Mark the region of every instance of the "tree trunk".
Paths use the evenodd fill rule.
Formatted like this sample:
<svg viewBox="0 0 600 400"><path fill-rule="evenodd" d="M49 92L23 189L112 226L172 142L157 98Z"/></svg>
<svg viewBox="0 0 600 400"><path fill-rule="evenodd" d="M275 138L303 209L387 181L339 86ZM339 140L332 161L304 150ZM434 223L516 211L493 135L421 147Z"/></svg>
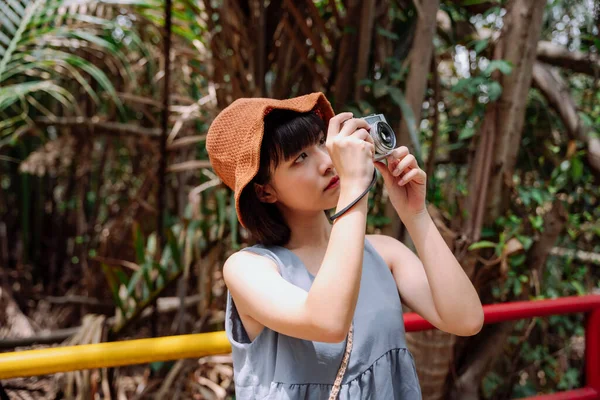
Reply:
<svg viewBox="0 0 600 400"><path fill-rule="evenodd" d="M503 90L499 100L489 106L497 109L493 130L495 152L490 179L490 183L487 222L495 220L502 212L506 204L502 204L508 199L508 190L512 181L512 176L520 144L527 96L531 83L533 64L536 57L537 47L541 32L545 0L512 0L507 5L507 14L504 18L504 24L499 41L495 48L496 59L503 59L513 64L512 74L501 76L499 80Z"/></svg>
<svg viewBox="0 0 600 400"><path fill-rule="evenodd" d="M357 0L350 0L346 2L347 10L344 20L344 27L339 48L339 54L336 54L337 61L333 68L336 68L334 85L331 91L333 99L333 106L335 110L339 110L343 105L347 104L350 97L353 94L356 75L356 65L354 61L358 55L358 48L356 44L358 39L358 33L361 29L360 25L361 19L362 3Z"/></svg>
<svg viewBox="0 0 600 400"><path fill-rule="evenodd" d="M375 1L365 1L362 5L362 13L360 27L360 31L358 47L358 58L356 75L355 80L357 84L355 88L354 99L357 103L360 100L364 91L364 87L358 84L361 80L366 79L368 70L371 50L371 45L373 38L372 34L374 21L375 7Z"/></svg>
<svg viewBox="0 0 600 400"><path fill-rule="evenodd" d="M545 0L510 0L508 4L502 32L494 50L494 59L502 59L511 62L514 70L508 75L495 76L503 87L502 95L497 102L488 105L480 130L479 139L469 173L469 192L466 202L466 216L463 222L463 236L458 240L455 253L464 266L470 266L466 272L470 275L476 272L477 266L472 263L473 253L467 253L468 244L478 240L483 224L491 223L499 216L504 214L509 204L513 173L521 140L527 96L531 84L533 67L537 52L537 44L540 37ZM448 394L443 398L462 399L479 399L479 388L482 379L496 356L496 352L510 333L512 324L498 324L486 328L481 334L475 337L461 340L455 351L452 371L456 371L457 376L448 376ZM488 285L477 288L483 299L491 298ZM554 240L555 228L547 241ZM550 251L550 247L544 246L545 251ZM483 278L478 282L487 282Z"/></svg>
<svg viewBox="0 0 600 400"><path fill-rule="evenodd" d="M419 7L419 13L415 31L414 39L409 57L410 68L406 83L405 94L406 99L414 115L418 130L421 119L421 115L423 100L425 93L433 50L434 46L433 39L436 29L436 17L439 7L439 0L421 0ZM399 143L410 143L408 127L403 118L397 128Z"/></svg>
<svg viewBox="0 0 600 400"><path fill-rule="evenodd" d="M434 49L433 39L436 29L436 17L439 6L439 0L426 0L419 2L418 17L414 34L414 38L408 58L410 67L406 83L405 97L414 115L417 130L419 129L423 101L427 84L431 61ZM404 240L403 229L401 222L391 204L386 203L385 215L392 221L383 230L384 234L395 237L400 240ZM407 145L413 151L407 123L402 117L395 130L398 144Z"/></svg>

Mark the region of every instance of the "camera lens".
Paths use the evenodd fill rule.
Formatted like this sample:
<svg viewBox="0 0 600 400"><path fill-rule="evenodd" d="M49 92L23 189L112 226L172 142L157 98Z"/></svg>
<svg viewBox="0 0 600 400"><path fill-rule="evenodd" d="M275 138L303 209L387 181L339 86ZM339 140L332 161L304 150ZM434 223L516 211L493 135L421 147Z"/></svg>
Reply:
<svg viewBox="0 0 600 400"><path fill-rule="evenodd" d="M396 138L394 133L391 127L387 123L383 122L379 122L377 125L377 132L380 144L384 147L391 150L395 147Z"/></svg>

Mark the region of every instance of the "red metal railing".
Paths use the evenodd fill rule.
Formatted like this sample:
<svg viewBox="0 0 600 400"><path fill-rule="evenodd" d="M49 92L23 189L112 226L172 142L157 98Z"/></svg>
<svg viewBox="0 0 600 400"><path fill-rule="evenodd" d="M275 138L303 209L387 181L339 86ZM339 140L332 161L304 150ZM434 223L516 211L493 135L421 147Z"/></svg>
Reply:
<svg viewBox="0 0 600 400"><path fill-rule="evenodd" d="M586 322L585 373L586 382L584 388L566 391L550 395L542 395L531 397L524 400L600 400L600 295L588 295L577 297L566 297L557 299L503 303L484 306L485 324L489 324L527 318L583 312L588 313ZM405 318L406 332L435 329L430 323L414 313L406 313Z"/></svg>
<svg viewBox="0 0 600 400"><path fill-rule="evenodd" d="M220 354L230 351L229 343L223 331L210 333L133 340L118 342L33 350L0 354L0 380L15 377L41 375L59 372L95 368L101 368L168 360L197 357L212 354ZM518 319L583 312L587 314L586 323L585 384L583 388L554 394L531 397L525 400L600 400L600 295L589 295L578 297L567 297L554 300L545 300L505 303L484 306L485 323L489 324ZM414 313L408 313L404 316L406 332L434 329L432 325Z"/></svg>

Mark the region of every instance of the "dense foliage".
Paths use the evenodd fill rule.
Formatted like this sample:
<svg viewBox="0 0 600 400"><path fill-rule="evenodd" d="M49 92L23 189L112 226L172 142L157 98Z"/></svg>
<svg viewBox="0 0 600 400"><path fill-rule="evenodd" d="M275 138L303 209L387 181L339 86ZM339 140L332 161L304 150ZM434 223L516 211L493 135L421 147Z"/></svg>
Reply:
<svg viewBox="0 0 600 400"><path fill-rule="evenodd" d="M170 71L164 71L164 3L159 0L10 0L0 4L0 259L2 285L36 326L52 329L80 325L88 312L113 316L109 338L150 334L164 334L222 329L224 289L219 270L225 257L249 242L232 209L232 194L211 171L204 146L204 134L217 112L240 96L288 97L318 90L326 93L337 111L352 110L357 114L384 113L396 129L400 142L410 145L429 175L428 199L438 224L466 267L485 303L579 295L600 291L600 206L600 86L600 9L594 0L506 1L352 1L210 1L174 0ZM505 334L503 348L488 351L489 360L474 391L479 398L496 399L581 387L583 367L583 315L519 321ZM506 99L523 89L523 110L509 115L523 127L508 142L516 157L497 188L491 183L485 210L474 229L468 228L476 206L472 206L486 130L494 129L499 139L503 122L494 120L493 113L518 107ZM513 62L502 44L509 35L510 13L518 7L542 8L530 63ZM392 219L381 181L371 195L368 231L402 235L401 225ZM448 367L464 372L474 363L465 349L472 344L481 348L498 333L491 328L479 338L448 344L457 349L454 359L448 356ZM144 311L160 297L175 296L195 299L196 308L146 319ZM160 148L165 75L170 74L168 127L165 151ZM201 382L202 389L186 388L207 398L224 394ZM430 390L456 395L451 373L444 384ZM81 296L100 301L56 303L56 296ZM164 187L158 178L161 157L168 161ZM211 376L231 393L231 381L213 371ZM428 49L419 44L428 23L431 34ZM158 193L166 195L166 208L158 212ZM523 60L527 60L527 43L510 43L523 51ZM157 214L164 217L160 236L157 231ZM166 372L168 365L155 364L153 370Z"/></svg>

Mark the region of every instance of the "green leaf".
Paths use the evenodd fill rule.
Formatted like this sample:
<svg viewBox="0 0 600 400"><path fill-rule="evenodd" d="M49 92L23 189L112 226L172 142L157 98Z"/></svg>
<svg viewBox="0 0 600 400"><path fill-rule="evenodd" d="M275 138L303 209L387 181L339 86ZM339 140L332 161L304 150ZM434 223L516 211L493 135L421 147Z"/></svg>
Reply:
<svg viewBox="0 0 600 400"><path fill-rule="evenodd" d="M219 225L223 225L226 219L226 207L225 194L223 190L217 190L215 193L217 203L218 221Z"/></svg>
<svg viewBox="0 0 600 400"><path fill-rule="evenodd" d="M388 92L388 86L386 81L382 79L380 80L376 80L373 84L373 95L375 98L379 98L385 96Z"/></svg>
<svg viewBox="0 0 600 400"><path fill-rule="evenodd" d="M125 286L127 286L129 278L127 276L120 268L118 268L114 270L114 271L121 285L122 284Z"/></svg>
<svg viewBox="0 0 600 400"><path fill-rule="evenodd" d="M465 140L470 138L474 136L475 132L475 128L471 126L465 126L461 131L459 134L458 139L459 140Z"/></svg>
<svg viewBox="0 0 600 400"><path fill-rule="evenodd" d="M172 257L176 266L178 270L182 269L180 249L179 248L177 240L171 229L167 229L167 234L168 244L171 251Z"/></svg>
<svg viewBox="0 0 600 400"><path fill-rule="evenodd" d="M16 49L18 44L20 41L23 34L29 26L29 22L30 23L38 8L44 4L45 0L37 0L28 4L25 10L25 12L18 28L4 52L2 59L0 59L0 82L4 81L3 75L7 65L10 60L12 55Z"/></svg>
<svg viewBox="0 0 600 400"><path fill-rule="evenodd" d="M387 38L395 41L400 39L399 35L398 35L395 33L385 29L378 26L376 30L378 34Z"/></svg>
<svg viewBox="0 0 600 400"><path fill-rule="evenodd" d="M574 287L577 292L578 295L585 295L587 292L581 283L577 281L571 281L571 285Z"/></svg>
<svg viewBox="0 0 600 400"><path fill-rule="evenodd" d="M152 267L152 262L148 261L143 264L141 268L143 277L144 279L145 285L142 286L142 301L148 300L149 293L153 290L154 284L152 280L150 275L150 271Z"/></svg>
<svg viewBox="0 0 600 400"><path fill-rule="evenodd" d="M476 40L473 47L474 51L478 54L488 46L489 39L483 39L481 40Z"/></svg>
<svg viewBox="0 0 600 400"><path fill-rule="evenodd" d="M572 159L571 168L571 176L573 180L577 183L581 181L582 175L583 177L584 165L580 158L574 158Z"/></svg>
<svg viewBox="0 0 600 400"><path fill-rule="evenodd" d="M502 87L499 82L494 81L487 83L487 94L490 101L496 101L501 95L503 90Z"/></svg>
<svg viewBox="0 0 600 400"><path fill-rule="evenodd" d="M520 280L516 279L513 284L513 292L516 297L522 293L522 285Z"/></svg>
<svg viewBox="0 0 600 400"><path fill-rule="evenodd" d="M461 2L461 6L466 6L477 5L487 3L498 3L498 0L465 0Z"/></svg>
<svg viewBox="0 0 600 400"><path fill-rule="evenodd" d="M110 80L103 71L89 62L79 57L73 56L67 58L72 65L80 67L82 69L94 78L100 85L105 90L106 90L119 110L124 114L125 112L123 105L118 96L115 89Z"/></svg>
<svg viewBox="0 0 600 400"><path fill-rule="evenodd" d="M529 250L533 244L533 238L532 238L528 236L518 236L517 238L522 245L525 250Z"/></svg>
<svg viewBox="0 0 600 400"><path fill-rule="evenodd" d="M135 223L133 228L134 230L134 242L136 257L136 261L138 265L144 264L146 260L145 251L144 239L143 234L138 223Z"/></svg>
<svg viewBox="0 0 600 400"><path fill-rule="evenodd" d="M510 259L510 265L514 267L517 267L523 265L526 259L526 254L519 254L512 256Z"/></svg>
<svg viewBox="0 0 600 400"><path fill-rule="evenodd" d="M113 268L103 263L101 265L104 274L107 280L114 301L119 309L120 309L124 316L127 314L124 304L119 294L119 289L120 285L116 276L115 276Z"/></svg>
<svg viewBox="0 0 600 400"><path fill-rule="evenodd" d="M472 79L470 78L463 78L458 81L452 88L452 92L463 92L472 83Z"/></svg>
<svg viewBox="0 0 600 400"><path fill-rule="evenodd" d="M490 75L496 70L498 70L505 75L511 74L513 66L509 61L503 60L494 60L489 63L489 64L483 73L489 76Z"/></svg>
<svg viewBox="0 0 600 400"><path fill-rule="evenodd" d="M480 241L474 243L469 246L468 250L474 250L482 248L496 248L497 245L498 244L490 241Z"/></svg>
<svg viewBox="0 0 600 400"><path fill-rule="evenodd" d="M531 197L536 201L538 205L542 205L544 203L543 196L540 190L538 189L532 189L531 193Z"/></svg>
<svg viewBox="0 0 600 400"><path fill-rule="evenodd" d="M148 237L146 242L146 253L150 258L154 257L156 253L157 243L157 237L156 232L152 232Z"/></svg>
<svg viewBox="0 0 600 400"><path fill-rule="evenodd" d="M127 285L127 296L129 297L133 297L135 300L134 293L135 289L143 273L141 266L140 269L139 269L133 273Z"/></svg>

